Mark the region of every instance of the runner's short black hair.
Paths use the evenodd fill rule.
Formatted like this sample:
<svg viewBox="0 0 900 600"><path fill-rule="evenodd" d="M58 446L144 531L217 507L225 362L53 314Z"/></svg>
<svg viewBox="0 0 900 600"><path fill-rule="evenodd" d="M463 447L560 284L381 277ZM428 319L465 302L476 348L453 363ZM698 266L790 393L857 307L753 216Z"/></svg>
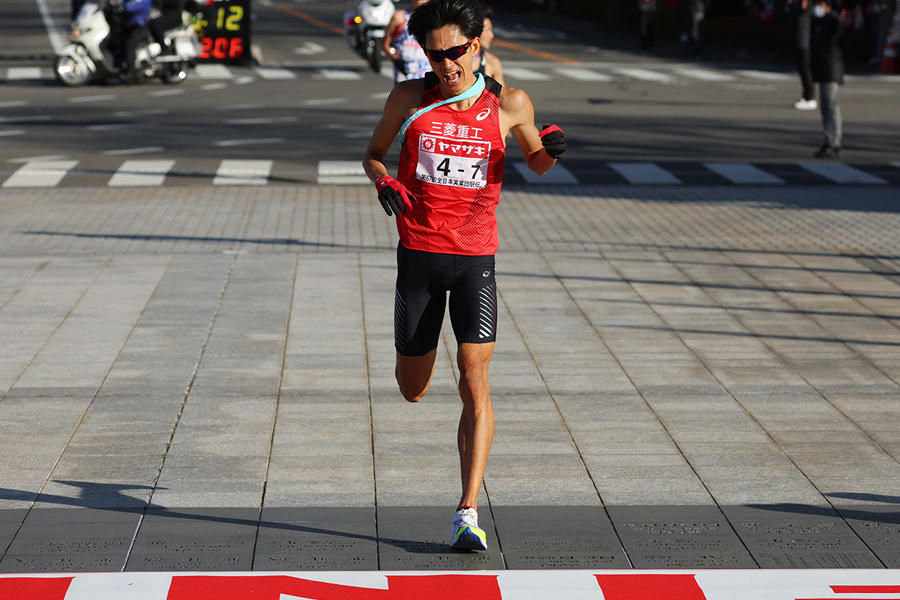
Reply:
<svg viewBox="0 0 900 600"><path fill-rule="evenodd" d="M493 10L491 6L486 2L482 2L482 6L485 19L493 19Z"/></svg>
<svg viewBox="0 0 900 600"><path fill-rule="evenodd" d="M480 0L430 0L415 10L409 20L408 28L423 49L426 45L426 37L428 33L448 25L456 25L468 39L478 37L482 34L484 25L484 12Z"/></svg>

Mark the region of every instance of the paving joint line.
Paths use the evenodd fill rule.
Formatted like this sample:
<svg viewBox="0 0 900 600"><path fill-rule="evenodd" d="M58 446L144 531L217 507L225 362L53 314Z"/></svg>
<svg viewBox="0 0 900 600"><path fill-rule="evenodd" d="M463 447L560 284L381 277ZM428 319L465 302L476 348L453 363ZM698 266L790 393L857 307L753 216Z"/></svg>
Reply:
<svg viewBox="0 0 900 600"><path fill-rule="evenodd" d="M226 271L223 283L210 319L205 339L202 345L190 377L186 385L181 405L175 419L156 476L151 485L151 490L137 524L135 534L130 545L125 554L125 562L122 570L124 571L128 564L145 517L152 506L153 496L155 492L178 426L186 406L202 360L204 355L221 308L225 293L229 285L237 257L233 256Z"/></svg>
<svg viewBox="0 0 900 600"><path fill-rule="evenodd" d="M250 560L250 571L254 569L256 558L256 549L258 544L267 488L276 432L281 397L282 385L284 378L285 366L287 362L287 349L289 343L297 279L301 257L298 253L294 261L294 268L291 281L291 290L287 314L285 318L284 344L281 354L281 366L279 371L278 384L271 426L265 471L255 534Z"/></svg>
<svg viewBox="0 0 900 600"><path fill-rule="evenodd" d="M379 524L378 519L378 496L375 445L375 436L374 415L372 397L372 383L371 385L368 334L368 328L365 313L365 289L362 265L362 254L357 253L357 270L360 288L360 311L362 323L362 335L367 398L370 446L372 461L373 499L373 513L375 536L375 545L376 565L379 571L381 567Z"/></svg>
<svg viewBox="0 0 900 600"><path fill-rule="evenodd" d="M747 415L766 435L792 464L796 467L798 471L822 497L841 520L861 543L867 548L883 567L888 566L847 521L830 499L809 477L788 453L777 442L768 431L727 386L715 373L708 363L689 345L683 340L679 334L664 317L660 314L648 303L651 309L658 318L671 329L673 333L689 351L700 363L709 374ZM816 387L809 382L803 374L793 368L784 360L783 356L760 337L756 337L782 364L800 377L830 405L834 406ZM752 332L741 319L735 316L730 309L724 307L711 295L705 289L697 287L706 296L748 331ZM693 278L671 260L665 252L660 253L666 262L670 265L689 281L694 282ZM738 533L731 521L717 503L720 511L742 543L747 549L754 561L757 561ZM754 280L763 285L765 283L748 273ZM845 418L847 417L835 407ZM849 419L855 425L859 428L856 423ZM780 295L778 297L785 301ZM801 268L803 266L797 263Z"/></svg>

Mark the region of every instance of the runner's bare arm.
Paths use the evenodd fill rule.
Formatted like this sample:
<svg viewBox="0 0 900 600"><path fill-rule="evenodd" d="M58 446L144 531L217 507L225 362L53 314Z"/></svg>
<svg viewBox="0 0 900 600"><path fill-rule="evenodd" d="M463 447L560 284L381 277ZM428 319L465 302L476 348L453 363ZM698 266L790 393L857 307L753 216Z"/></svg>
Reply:
<svg viewBox="0 0 900 600"><path fill-rule="evenodd" d="M382 42L382 49L389 58L392 56L392 50L391 43L397 31L403 24L405 19L405 12L399 9L393 16L386 29Z"/></svg>
<svg viewBox="0 0 900 600"><path fill-rule="evenodd" d="M534 122L534 110L533 105L526 92L520 89L510 88L503 88L501 95L501 129L505 137L507 131L512 131L522 151L529 169L538 174L543 175L558 162L548 155L544 148L537 128Z"/></svg>
<svg viewBox="0 0 900 600"><path fill-rule="evenodd" d="M405 120L416 110L423 91L423 80L414 80L397 84L393 89L385 104L384 113L375 128L363 160L363 165L367 175L373 183L389 174L383 160Z"/></svg>

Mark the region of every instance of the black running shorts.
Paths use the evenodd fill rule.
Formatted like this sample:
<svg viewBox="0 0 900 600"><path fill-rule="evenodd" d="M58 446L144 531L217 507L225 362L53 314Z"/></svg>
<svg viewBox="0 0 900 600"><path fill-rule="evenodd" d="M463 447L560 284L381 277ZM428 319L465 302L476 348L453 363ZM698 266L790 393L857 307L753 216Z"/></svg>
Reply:
<svg viewBox="0 0 900 600"><path fill-rule="evenodd" d="M432 253L407 249L400 243L397 253L398 272L396 286L394 320L395 346L399 354L407 356L421 356L437 348L447 300L447 292L450 291L449 308L451 322L457 343L489 343L495 341L497 324L497 302L494 255L474 256Z"/></svg>

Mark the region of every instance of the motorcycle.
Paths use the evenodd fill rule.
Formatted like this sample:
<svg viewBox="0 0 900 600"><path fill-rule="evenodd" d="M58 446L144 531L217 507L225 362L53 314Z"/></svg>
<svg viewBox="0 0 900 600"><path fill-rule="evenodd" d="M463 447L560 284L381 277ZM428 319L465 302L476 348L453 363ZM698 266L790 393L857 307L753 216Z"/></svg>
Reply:
<svg viewBox="0 0 900 600"><path fill-rule="evenodd" d="M380 72L381 68L382 54L381 48L387 27L396 10L393 0L361 0L356 11L345 11L344 16L344 34L350 48L363 57L374 72Z"/></svg>
<svg viewBox="0 0 900 600"><path fill-rule="evenodd" d="M106 0L89 0L81 8L71 27L69 42L55 59L54 70L57 80L65 86L80 86L92 81L102 81L119 75L120 71L116 59L111 34L116 18L115 7ZM165 83L176 84L186 80L188 68L193 66L200 53L200 45L188 14L184 12L181 25L164 33L165 44L174 51L166 52L160 44L147 38L138 46L135 55L135 72L140 79L151 79L158 77Z"/></svg>

